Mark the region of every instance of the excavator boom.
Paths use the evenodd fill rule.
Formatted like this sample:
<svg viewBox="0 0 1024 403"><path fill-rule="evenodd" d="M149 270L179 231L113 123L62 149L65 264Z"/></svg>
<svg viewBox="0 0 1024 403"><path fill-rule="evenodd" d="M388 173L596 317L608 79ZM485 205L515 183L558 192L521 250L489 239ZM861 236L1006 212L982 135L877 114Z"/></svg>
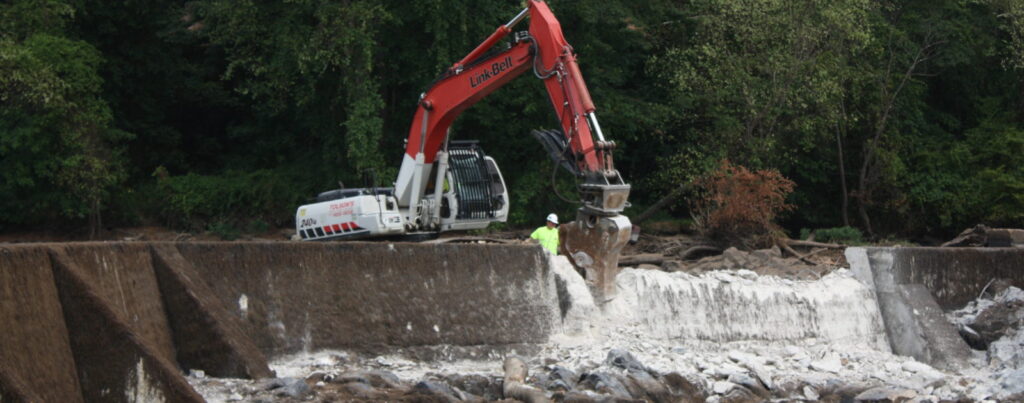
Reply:
<svg viewBox="0 0 1024 403"><path fill-rule="evenodd" d="M491 221L504 221L508 209L503 180L494 161L475 148L471 151L450 148L449 129L456 118L464 111L513 79L528 71L543 81L560 126L558 131L536 131L532 134L539 139L555 162L577 177L581 205L575 221L563 224L560 229L561 250L593 284L598 295L610 298L613 294L619 252L630 236L631 224L621 213L626 206L630 187L615 169L612 156L616 144L606 140L597 119L594 103L586 86L574 52L563 36L560 24L546 4L539 0L527 0L527 7L493 33L472 51L445 71L421 96L411 124L401 167L393 189L360 189L358 194L334 203L334 196L322 194L322 204L299 209L296 225L304 238L313 239L348 234L343 225L340 232L323 223L338 216L349 217L362 212L371 228L367 235L434 232L455 229L479 228ZM513 32L513 27L528 17L530 21L528 32ZM511 34L508 47L495 51L491 49ZM358 197L365 208L353 211L347 203L356 202ZM455 189L448 190L448 178L452 178ZM378 211L379 223L371 222Z"/></svg>

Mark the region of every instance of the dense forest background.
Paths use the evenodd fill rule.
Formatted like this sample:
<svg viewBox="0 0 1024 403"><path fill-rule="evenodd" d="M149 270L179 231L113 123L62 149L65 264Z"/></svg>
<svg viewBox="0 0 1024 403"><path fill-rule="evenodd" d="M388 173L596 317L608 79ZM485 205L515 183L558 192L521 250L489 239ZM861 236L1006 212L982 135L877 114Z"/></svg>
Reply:
<svg viewBox="0 0 1024 403"><path fill-rule="evenodd" d="M374 168L383 182L393 181L418 95L440 73L523 7L523 1L413 0L197 0L193 1L1 0L0 5L0 230L21 230L49 226L95 230L111 226L162 225L189 230L290 226L296 207L318 192L345 184L359 187L365 170ZM617 165L634 187L632 215L726 160L755 169L774 168L797 183L783 224L794 236L801 228L856 227L869 236L944 237L977 223L1024 227L1024 2L1017 0L615 0L593 1L549 0L578 56L607 135L618 142ZM552 167L529 130L557 127L541 82L526 74L465 113L452 129L456 139L478 139L503 168L513 199L510 227L533 226L550 210L569 215L574 208L550 193ZM685 198L665 212L674 218L688 217ZM571 178L558 177L557 186L571 188Z"/></svg>

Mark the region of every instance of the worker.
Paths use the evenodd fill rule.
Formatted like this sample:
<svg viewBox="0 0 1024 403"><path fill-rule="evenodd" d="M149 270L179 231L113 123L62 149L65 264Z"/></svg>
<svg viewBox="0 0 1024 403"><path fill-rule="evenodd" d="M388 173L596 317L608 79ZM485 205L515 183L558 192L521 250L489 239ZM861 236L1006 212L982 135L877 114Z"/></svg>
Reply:
<svg viewBox="0 0 1024 403"><path fill-rule="evenodd" d="M539 241L540 245L555 255L558 254L559 239L558 230L558 218L556 214L552 213L547 216L546 226L536 229L530 236L530 238Z"/></svg>

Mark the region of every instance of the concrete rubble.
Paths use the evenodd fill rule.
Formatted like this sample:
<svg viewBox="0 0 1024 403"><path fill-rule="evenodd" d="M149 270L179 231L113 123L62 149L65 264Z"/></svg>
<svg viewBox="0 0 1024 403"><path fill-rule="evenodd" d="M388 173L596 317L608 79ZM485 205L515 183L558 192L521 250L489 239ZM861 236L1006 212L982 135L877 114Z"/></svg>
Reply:
<svg viewBox="0 0 1024 403"><path fill-rule="evenodd" d="M949 320L957 325L962 335L976 351L976 360L979 366L991 371L993 378L997 380L1000 390L996 397L1010 401L1024 401L1024 289L997 283L991 293L985 293L976 300L969 303L963 308L949 313Z"/></svg>

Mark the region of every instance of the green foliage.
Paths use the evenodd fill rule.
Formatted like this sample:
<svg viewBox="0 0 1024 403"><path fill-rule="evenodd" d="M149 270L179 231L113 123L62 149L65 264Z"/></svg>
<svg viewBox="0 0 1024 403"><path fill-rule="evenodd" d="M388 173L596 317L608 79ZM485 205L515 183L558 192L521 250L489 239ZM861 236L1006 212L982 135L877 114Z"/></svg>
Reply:
<svg viewBox="0 0 1024 403"><path fill-rule="evenodd" d="M175 228L198 229L254 220L259 220L277 225L286 225L292 221L295 208L304 201L301 196L307 184L291 180L280 172L268 170L258 170L252 172L228 171L220 175L208 176L191 173L180 176L169 176L158 180L158 185L150 190L160 202L159 216L165 224Z"/></svg>
<svg viewBox="0 0 1024 403"><path fill-rule="evenodd" d="M819 242L834 243L853 245L861 243L863 238L862 234L858 229L850 227L837 227L835 228L819 229L815 231L815 240Z"/></svg>
<svg viewBox="0 0 1024 403"><path fill-rule="evenodd" d="M871 30L866 21L873 5L867 0L824 1L820 0L737 2L720 0L700 0L692 3L691 10L696 16L692 40L668 51L664 56L652 58L652 67L674 85L681 102L705 119L695 130L704 141L705 153L721 154L742 164L788 168L795 165L796 154L801 150L812 148L830 138L843 93L844 67L853 56L871 41Z"/></svg>
<svg viewBox="0 0 1024 403"><path fill-rule="evenodd" d="M101 212L116 225L155 223L218 233L225 238L262 231L265 226L290 226L295 207L317 192L345 183L358 184L365 169L376 169L384 184L394 178L417 99L432 80L523 7L522 1L418 0L349 0L126 2L115 7L98 0L14 0L0 3L0 227L63 223L98 225ZM1024 226L1024 78L1024 3L1014 0L938 0L931 2L880 2L867 0L623 1L584 2L548 0L578 56L606 135L617 142L616 165L633 186L631 198L636 206L649 206L668 192L715 169L723 158L758 169L775 169L798 184L787 200L798 208L781 223L789 228L828 228L843 225L841 179L847 180L850 226L867 229L858 209L861 200L878 236L949 235L974 224ZM452 130L453 139L477 139L502 168L512 199L509 227L536 227L549 211L571 218L577 206L556 196L576 197L573 179L559 172L552 185L552 165L528 132L557 125L542 84L527 73L458 116ZM691 216L685 199L662 214L665 219Z"/></svg>
<svg viewBox="0 0 1024 403"><path fill-rule="evenodd" d="M223 240L230 241L238 239L241 235L241 231L231 224L224 222L216 222L209 225L207 230Z"/></svg>
<svg viewBox="0 0 1024 403"><path fill-rule="evenodd" d="M99 216L111 189L124 180L119 144L132 137L128 133L112 128L112 112L101 96L103 80L98 72L103 57L89 43L69 38L61 29L73 12L64 2L24 0L0 5L3 29L0 33L0 89L0 174L0 221L23 224L58 219L89 217L94 231L99 224Z"/></svg>

